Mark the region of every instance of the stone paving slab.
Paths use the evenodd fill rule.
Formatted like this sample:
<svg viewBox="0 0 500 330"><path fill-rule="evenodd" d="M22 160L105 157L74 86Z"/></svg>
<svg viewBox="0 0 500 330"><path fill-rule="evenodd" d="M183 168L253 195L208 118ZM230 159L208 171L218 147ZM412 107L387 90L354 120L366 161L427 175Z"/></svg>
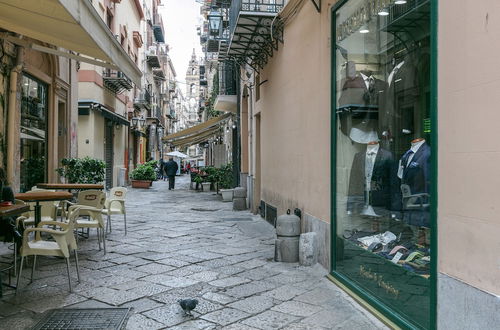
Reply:
<svg viewBox="0 0 500 330"><path fill-rule="evenodd" d="M72 259L73 294L68 292L66 268L63 259L39 257L33 283L27 284L31 272L28 264L24 270L20 290L16 297L8 287L0 301L0 329L25 329L34 325L47 309L63 307L80 308L133 307L126 329L192 329L237 330L276 329L304 330L341 329L386 329L382 324L358 305L342 291L325 278L327 271L320 266L302 267L297 264L277 263L273 261L275 232L273 227L258 216L245 211L233 212L231 203L223 203L216 193L200 193L189 189L189 176L180 176L176 182L176 190L169 191L167 182L154 182L151 189L129 189L126 200L128 233L124 235L122 216L112 216L113 230L107 236L107 254L99 250L94 230L89 238L78 239L81 281L77 283ZM177 301L185 298L196 298L200 302L190 317L183 312ZM0 259L8 259L12 253L0 244Z"/></svg>

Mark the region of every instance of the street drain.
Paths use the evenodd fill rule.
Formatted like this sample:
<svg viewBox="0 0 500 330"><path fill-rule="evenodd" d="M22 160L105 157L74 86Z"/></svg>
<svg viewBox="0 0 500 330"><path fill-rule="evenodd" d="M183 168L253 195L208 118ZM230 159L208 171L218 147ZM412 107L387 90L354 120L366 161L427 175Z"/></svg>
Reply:
<svg viewBox="0 0 500 330"><path fill-rule="evenodd" d="M127 316L130 311L130 308L92 308L88 309L54 309L48 312L46 316L41 319L31 330L60 329L114 329L118 330L122 328Z"/></svg>
<svg viewBox="0 0 500 330"><path fill-rule="evenodd" d="M198 208L192 208L190 209L194 211L207 212L214 212L220 210L218 209L214 209Z"/></svg>
<svg viewBox="0 0 500 330"><path fill-rule="evenodd" d="M253 221L253 219L248 217L242 217L240 218L222 218L222 220L229 221Z"/></svg>

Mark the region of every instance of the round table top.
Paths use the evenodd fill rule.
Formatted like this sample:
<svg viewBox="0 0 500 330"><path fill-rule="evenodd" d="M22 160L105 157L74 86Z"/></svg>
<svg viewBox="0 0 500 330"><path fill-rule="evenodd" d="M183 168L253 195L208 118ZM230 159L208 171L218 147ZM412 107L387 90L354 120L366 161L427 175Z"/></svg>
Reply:
<svg viewBox="0 0 500 330"><path fill-rule="evenodd" d="M37 186L38 188L49 189L96 189L100 190L104 189L104 185L100 184L91 184L71 183L38 183Z"/></svg>
<svg viewBox="0 0 500 330"><path fill-rule="evenodd" d="M32 191L34 192L19 193L14 196L17 200L18 199L29 202L40 201L53 201L71 199L74 197L70 192L66 192L60 191L61 192L41 191Z"/></svg>
<svg viewBox="0 0 500 330"><path fill-rule="evenodd" d="M29 205L11 205L7 206L0 206L0 217L4 217L9 216L18 215L22 213L30 211L29 210Z"/></svg>

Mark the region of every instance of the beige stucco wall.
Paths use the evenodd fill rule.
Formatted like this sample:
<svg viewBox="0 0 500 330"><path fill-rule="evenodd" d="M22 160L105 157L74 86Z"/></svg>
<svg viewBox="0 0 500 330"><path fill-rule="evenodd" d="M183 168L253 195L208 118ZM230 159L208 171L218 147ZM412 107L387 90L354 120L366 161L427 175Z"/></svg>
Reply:
<svg viewBox="0 0 500 330"><path fill-rule="evenodd" d="M439 1L439 35L438 44L439 76L438 105L439 127L439 208L439 271L461 280L480 289L496 294L500 294L500 219L499 215L500 205L500 176L498 172L500 161L500 146L498 142L498 125L500 118L498 107L500 103L500 82L498 78L500 71L498 54L500 50L500 12L497 1L491 0L482 1L459 0L455 1Z"/></svg>
<svg viewBox="0 0 500 330"><path fill-rule="evenodd" d="M330 213L330 53L330 27L331 23L329 5L336 1L324 1L322 12L318 13L310 2L305 3L298 15L285 29L284 44L279 44L279 49L260 73L260 100L255 103L255 112L261 114L262 199L278 208L278 214L283 214L287 208L299 207L304 211L324 221L329 221Z"/></svg>

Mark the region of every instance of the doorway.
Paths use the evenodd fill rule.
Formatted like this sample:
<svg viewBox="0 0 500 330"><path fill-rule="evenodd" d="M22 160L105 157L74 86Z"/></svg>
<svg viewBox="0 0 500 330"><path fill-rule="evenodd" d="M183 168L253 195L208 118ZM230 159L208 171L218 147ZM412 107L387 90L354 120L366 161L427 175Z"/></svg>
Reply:
<svg viewBox="0 0 500 330"><path fill-rule="evenodd" d="M114 141L114 136L113 132L114 124L112 121L106 119L105 124L105 139L104 143L105 147L105 152L106 174L105 179L106 189L110 189L113 185L113 169L114 147L113 149Z"/></svg>
<svg viewBox="0 0 500 330"><path fill-rule="evenodd" d="M255 179L254 186L254 197L253 199L254 203L252 207L253 213L257 213L261 198L261 117L258 113L255 117L255 162L254 181Z"/></svg>

